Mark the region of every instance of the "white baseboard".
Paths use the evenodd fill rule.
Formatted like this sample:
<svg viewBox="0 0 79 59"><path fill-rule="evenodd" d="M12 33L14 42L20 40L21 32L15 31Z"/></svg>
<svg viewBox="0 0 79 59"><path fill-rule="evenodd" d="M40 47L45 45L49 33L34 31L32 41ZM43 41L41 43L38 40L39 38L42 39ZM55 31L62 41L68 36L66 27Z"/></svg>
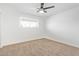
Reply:
<svg viewBox="0 0 79 59"><path fill-rule="evenodd" d="M22 41L10 42L5 44L1 44L0 47L1 48L2 48L9 45L20 43L28 41L40 39L45 37L44 36L41 36L37 37L30 38L28 39L29 40L25 39Z"/></svg>
<svg viewBox="0 0 79 59"><path fill-rule="evenodd" d="M55 39L52 37L46 36L45 38L58 42L68 45L79 48L79 45L71 43L64 41L59 40Z"/></svg>
<svg viewBox="0 0 79 59"><path fill-rule="evenodd" d="M45 36L41 36L39 37L29 38L27 41L26 39L23 41L13 42L6 44L1 44L0 48L2 48L2 47L14 44L20 43L33 40L44 38L56 41L57 42L58 42L69 45L75 47L79 48L79 45L73 44L65 41L61 41L53 38L54 37Z"/></svg>

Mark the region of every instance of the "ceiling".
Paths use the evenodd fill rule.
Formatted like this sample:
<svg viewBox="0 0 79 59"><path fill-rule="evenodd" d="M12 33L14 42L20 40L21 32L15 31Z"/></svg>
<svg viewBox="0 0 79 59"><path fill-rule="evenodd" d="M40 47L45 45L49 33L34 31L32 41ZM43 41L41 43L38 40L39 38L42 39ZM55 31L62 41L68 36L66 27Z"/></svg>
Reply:
<svg viewBox="0 0 79 59"><path fill-rule="evenodd" d="M16 8L19 12L26 14L28 14L41 17L51 17L49 16L54 15L62 12L68 10L79 6L79 3L45 3L44 7L45 6L46 7L50 6L55 5L55 8L49 9L48 8L47 13L43 14L37 12L37 8L41 7L40 6L40 3L15 3L11 4L11 5Z"/></svg>

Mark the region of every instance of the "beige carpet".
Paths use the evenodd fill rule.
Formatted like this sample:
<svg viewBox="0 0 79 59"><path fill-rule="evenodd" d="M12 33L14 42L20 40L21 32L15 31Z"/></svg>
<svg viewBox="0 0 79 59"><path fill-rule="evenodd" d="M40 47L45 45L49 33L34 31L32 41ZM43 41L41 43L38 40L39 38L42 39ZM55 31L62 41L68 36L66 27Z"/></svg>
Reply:
<svg viewBox="0 0 79 59"><path fill-rule="evenodd" d="M37 39L39 40L35 40L22 43L11 45L4 47L0 49L0 55L5 56L72 56L73 54L73 56L77 55L75 56L79 55L79 48L77 48L63 44L57 42L47 39Z"/></svg>

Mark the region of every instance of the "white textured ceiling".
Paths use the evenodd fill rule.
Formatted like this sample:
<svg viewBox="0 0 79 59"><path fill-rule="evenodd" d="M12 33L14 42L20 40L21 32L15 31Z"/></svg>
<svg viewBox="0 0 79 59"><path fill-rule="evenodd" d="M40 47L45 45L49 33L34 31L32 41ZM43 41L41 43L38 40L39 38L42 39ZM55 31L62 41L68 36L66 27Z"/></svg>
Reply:
<svg viewBox="0 0 79 59"><path fill-rule="evenodd" d="M48 8L47 13L43 14L37 13L37 8L41 7L40 6L40 3L14 3L16 4L11 4L12 6L16 8L19 12L26 14L35 15L35 16L44 17L50 17L52 15L57 14L70 9L74 8L79 6L79 3L45 3L45 7L46 7L50 6L55 5L55 8L49 9Z"/></svg>

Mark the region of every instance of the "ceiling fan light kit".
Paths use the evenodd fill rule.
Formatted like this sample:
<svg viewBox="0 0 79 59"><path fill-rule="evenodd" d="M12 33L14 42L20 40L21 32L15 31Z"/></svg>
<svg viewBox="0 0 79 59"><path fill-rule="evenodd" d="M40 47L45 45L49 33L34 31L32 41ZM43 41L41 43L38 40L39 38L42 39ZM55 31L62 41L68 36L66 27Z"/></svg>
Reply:
<svg viewBox="0 0 79 59"><path fill-rule="evenodd" d="M38 9L38 11L36 12L43 13L47 13L47 11L43 9Z"/></svg>

